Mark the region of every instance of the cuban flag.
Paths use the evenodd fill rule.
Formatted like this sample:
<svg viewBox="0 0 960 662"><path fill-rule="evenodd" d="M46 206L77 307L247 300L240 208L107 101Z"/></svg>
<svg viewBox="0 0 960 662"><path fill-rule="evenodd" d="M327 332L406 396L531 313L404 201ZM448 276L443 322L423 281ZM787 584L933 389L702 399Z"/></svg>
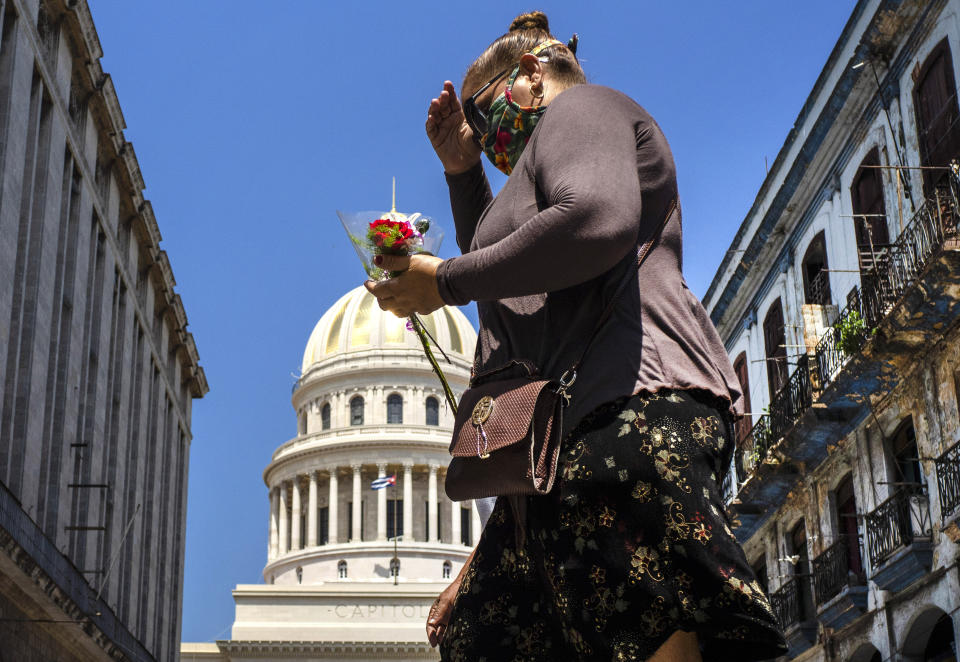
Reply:
<svg viewBox="0 0 960 662"><path fill-rule="evenodd" d="M377 490L396 485L396 476L394 475L376 479L371 483L371 487L373 490Z"/></svg>

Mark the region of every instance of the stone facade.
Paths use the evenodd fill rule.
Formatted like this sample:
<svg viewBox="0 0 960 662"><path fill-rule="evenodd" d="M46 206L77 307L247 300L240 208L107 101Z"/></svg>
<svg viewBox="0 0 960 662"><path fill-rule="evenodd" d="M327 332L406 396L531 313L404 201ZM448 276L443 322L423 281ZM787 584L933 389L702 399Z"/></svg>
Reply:
<svg viewBox="0 0 960 662"><path fill-rule="evenodd" d="M858 3L704 299L749 397L750 415L739 425L737 450L725 486L730 517L785 629L792 659L858 662L956 660L960 629L960 444L960 180L950 162L960 158L960 119L956 81L960 80L960 1L865 0Z"/></svg>
<svg viewBox="0 0 960 662"><path fill-rule="evenodd" d="M110 78L100 67L101 49L86 1L4 0L0 2L0 551L0 657L19 660L176 660L180 628L191 401L206 394L207 386L166 254L159 248L160 236L132 145L124 139L124 119Z"/></svg>
<svg viewBox="0 0 960 662"><path fill-rule="evenodd" d="M285 660L293 658L397 660L438 659L426 641L425 624L430 604L462 567L480 532L480 518L475 504L451 502L442 489L454 416L414 334L405 329L405 321L381 310L362 286L344 295L321 318L310 336L292 398L298 434L278 447L263 475L271 503L264 585L238 585L233 593L237 611L230 639L212 644L183 643L183 660ZM437 356L456 395L467 387L477 335L467 319L457 309L443 308L421 319L449 360ZM394 476L397 485L379 490L370 489L373 479Z"/></svg>

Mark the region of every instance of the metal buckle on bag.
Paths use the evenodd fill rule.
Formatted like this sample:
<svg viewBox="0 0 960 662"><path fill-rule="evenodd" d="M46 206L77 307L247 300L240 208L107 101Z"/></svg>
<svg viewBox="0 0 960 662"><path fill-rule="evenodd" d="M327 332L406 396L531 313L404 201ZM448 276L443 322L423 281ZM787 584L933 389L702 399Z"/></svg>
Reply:
<svg viewBox="0 0 960 662"><path fill-rule="evenodd" d="M559 381L560 385L557 390L557 393L563 397L564 401L564 406L569 406L571 397L567 392L567 391L575 382L577 378L577 372L574 370L568 370L561 376Z"/></svg>
<svg viewBox="0 0 960 662"><path fill-rule="evenodd" d="M488 441L487 436L483 428L483 424L488 420L493 411L495 400L490 396L485 396L477 402L471 414L471 420L477 429L477 456L481 459L486 459L490 457L488 450ZM481 439L484 444L481 449Z"/></svg>
<svg viewBox="0 0 960 662"><path fill-rule="evenodd" d="M471 415L471 419L474 425L479 426L486 422L489 418L493 411L494 405L494 399L490 396L485 396L478 401L473 410Z"/></svg>

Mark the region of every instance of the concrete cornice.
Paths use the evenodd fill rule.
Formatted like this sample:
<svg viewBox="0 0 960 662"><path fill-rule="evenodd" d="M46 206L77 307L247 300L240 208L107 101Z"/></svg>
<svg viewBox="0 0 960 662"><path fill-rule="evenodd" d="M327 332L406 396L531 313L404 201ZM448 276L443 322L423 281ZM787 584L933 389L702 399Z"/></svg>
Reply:
<svg viewBox="0 0 960 662"><path fill-rule="evenodd" d="M876 61L881 52L888 67L880 67L885 91L895 88L920 29L942 10L944 0L861 0L853 12L744 221L741 225L704 298L704 303L727 344L734 340L740 316L766 294L771 286L771 278L753 278L753 274L766 274L779 258L797 248L794 243L816 213L814 207L829 198L828 192L835 189L836 175L846 165L855 145L880 109L879 95L869 68L853 68L854 64L867 60Z"/></svg>
<svg viewBox="0 0 960 662"><path fill-rule="evenodd" d="M945 0L922 3L912 0L881 0L857 35L848 34L871 1L862 0L854 12L821 75L836 82L829 93L824 92L819 79L801 114L797 121L718 271L703 302L729 350L742 330L739 320L757 306L775 284L779 274L773 267L797 248L795 243L816 215L818 206L829 199L837 178L864 137L881 107L875 81L863 73L867 68L853 69L853 63L869 59L878 42L896 43L888 68L880 72L882 89L887 90L896 86L925 31L944 5ZM891 16L898 16L898 32L888 35ZM841 62L842 46L850 50L850 57ZM720 294L716 288L725 283ZM815 117L811 110L820 111Z"/></svg>
<svg viewBox="0 0 960 662"><path fill-rule="evenodd" d="M328 561L332 558L348 560L357 557L392 556L394 549L393 541L360 541L321 545L288 552L271 560L265 565L263 573L267 576L272 571L279 573L288 568L307 565L316 561ZM446 558L457 561L464 561L472 551L473 547L437 542L413 541L407 542L399 541L396 549L404 555L420 554L425 557ZM356 595L356 590L344 588L344 581L339 581L324 585L296 586L300 589L318 589L325 595L335 594ZM393 587L392 578L385 578L381 581L359 581L348 584L350 586L367 586L378 587L381 593L388 584ZM430 585L428 592L433 590L437 582L410 581L401 575L399 587ZM396 592L391 588L390 595L403 595L402 591ZM273 588L277 585L264 585Z"/></svg>
<svg viewBox="0 0 960 662"><path fill-rule="evenodd" d="M14 598L13 586L20 595L14 600L21 609L41 623L55 622L60 637L82 647L85 660L130 660L138 662L153 662L155 658L128 629L99 594L95 594L91 585L83 575L22 509L13 494L0 481L0 576L4 577L7 585L3 589L8 597Z"/></svg>
<svg viewBox="0 0 960 662"><path fill-rule="evenodd" d="M112 79L103 69L99 61L103 53L87 0L76 0L66 3L61 0L51 0L46 4L53 20L58 23L63 34L68 36L75 60L86 64L76 69L87 74L78 76L77 82L84 88L81 97L86 98L90 114L97 126L98 148L102 160L115 175L122 196L128 196L136 224L141 253L150 260L161 260L157 298L178 311L171 319L171 335L178 338L187 350L179 356L183 373L189 382L192 397L201 397L210 390L201 365L193 336L186 329L186 316L180 297L176 295L172 271L159 245L162 239L151 205L142 195L145 185L133 145L125 139L123 132L127 127ZM80 168L89 181L91 190L96 191L96 178L91 166L81 157L83 141L64 106L68 136ZM44 72L51 95L59 106L63 104L52 72ZM96 200L95 204L101 223L105 223L106 200ZM104 230L117 255L122 254L122 248L116 245L110 228L105 226ZM13 0L20 15L29 15L21 0ZM127 282L128 291L136 291L135 283ZM47 67L47 62L39 62L41 69Z"/></svg>
<svg viewBox="0 0 960 662"><path fill-rule="evenodd" d="M782 187L790 164L790 154L799 138L807 135L809 130L808 123L814 123L817 118L812 116L812 111L823 106L823 96L841 58L863 14L874 0L860 0L846 24L827 61L821 71L792 128L764 180L752 206L746 217L742 222L703 299L704 306L713 314L719 289L724 284L729 288L729 281L737 270L729 268L741 260L741 252L735 252L748 238L748 232L763 208L768 197L776 190ZM828 97L836 95L837 90L835 86L825 93Z"/></svg>
<svg viewBox="0 0 960 662"><path fill-rule="evenodd" d="M389 464L400 464L411 459L411 455L419 453L425 456L421 464L426 464L431 460L445 465L449 458L450 429L432 426L394 425L369 426L367 434L360 436L357 428L340 428L293 440L282 446L274 453L272 460L263 473L264 482L269 488L279 480L286 480L292 477L284 474L305 472L298 466L316 459L312 470L323 470L331 465L348 467L351 463L371 466L385 461ZM349 461L331 461L331 456L340 451L348 451Z"/></svg>
<svg viewBox="0 0 960 662"><path fill-rule="evenodd" d="M305 400L315 399L318 394L344 389L362 390L364 386L356 383L356 370L363 370L365 374L376 371L375 380L382 381L394 376L400 378L408 375L425 376L435 379L432 369L421 349L411 348L369 347L371 348L338 353L315 363L294 383L292 400L295 406ZM452 352L450 364L438 356L443 372L453 387L467 387L472 362Z"/></svg>
<svg viewBox="0 0 960 662"><path fill-rule="evenodd" d="M234 658L247 656L278 655L316 659L385 659L401 657L407 659L423 659L436 660L437 652L426 643L383 642L379 643L349 642L301 642L279 641L248 641L218 640L217 645L221 651Z"/></svg>

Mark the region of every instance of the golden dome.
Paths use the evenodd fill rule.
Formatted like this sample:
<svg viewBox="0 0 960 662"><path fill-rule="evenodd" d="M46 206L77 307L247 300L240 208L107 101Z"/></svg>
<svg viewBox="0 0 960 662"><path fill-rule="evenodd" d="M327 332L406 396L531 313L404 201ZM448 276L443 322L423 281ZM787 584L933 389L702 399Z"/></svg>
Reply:
<svg viewBox="0 0 960 662"><path fill-rule="evenodd" d="M406 319L397 317L380 309L375 298L361 285L341 297L320 319L313 330L305 348L302 365L302 373L306 373L313 364L339 353L367 350L374 348L389 350L394 349L420 348L420 343L415 334L406 329ZM458 354L472 361L476 339L476 333L471 323L457 308L446 306L428 315L420 315L425 327L445 352Z"/></svg>

